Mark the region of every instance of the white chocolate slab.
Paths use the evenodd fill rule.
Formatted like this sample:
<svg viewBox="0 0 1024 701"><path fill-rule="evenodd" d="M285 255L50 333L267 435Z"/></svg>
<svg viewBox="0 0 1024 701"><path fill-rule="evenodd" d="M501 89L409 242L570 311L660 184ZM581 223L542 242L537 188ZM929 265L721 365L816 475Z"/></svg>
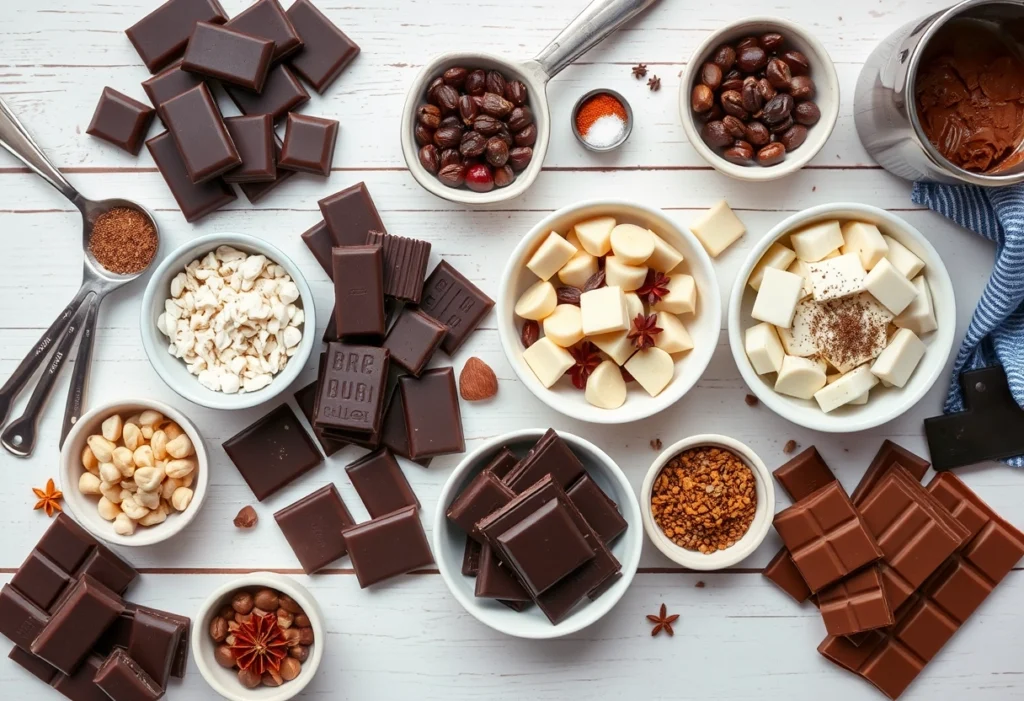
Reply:
<svg viewBox="0 0 1024 701"><path fill-rule="evenodd" d="M847 403L851 405L863 405L867 403L871 392L865 392L861 395ZM827 380L826 384L831 384L843 376L843 375L837 372L836 374L827 375Z"/></svg>
<svg viewBox="0 0 1024 701"><path fill-rule="evenodd" d="M675 364L671 356L662 349L655 347L636 352L625 364L625 368L640 385L653 397L659 395L671 381L674 374Z"/></svg>
<svg viewBox="0 0 1024 701"><path fill-rule="evenodd" d="M811 399L818 390L826 385L826 374L821 363L810 359L787 355L783 359L774 388L776 392L801 399Z"/></svg>
<svg viewBox="0 0 1024 701"><path fill-rule="evenodd" d="M926 351L926 346L911 330L903 328L897 333L871 366L871 372L881 380L895 387L904 387Z"/></svg>
<svg viewBox="0 0 1024 701"><path fill-rule="evenodd" d="M937 324L930 288L924 275L920 275L912 281L916 291L916 295L913 300L902 313L892 321L895 326L911 330L919 337L936 330Z"/></svg>
<svg viewBox="0 0 1024 701"><path fill-rule="evenodd" d="M869 365L861 365L850 372L839 376L815 393L814 397L823 412L828 413L840 407L853 402L868 394L871 388L878 384L878 379L871 371Z"/></svg>
<svg viewBox="0 0 1024 701"><path fill-rule="evenodd" d="M598 261L596 257L591 255L584 250L578 250L558 272L558 277L563 283L579 288L583 288L588 279L598 272Z"/></svg>
<svg viewBox="0 0 1024 701"><path fill-rule="evenodd" d="M883 238L888 246L888 252L885 257L908 279L912 279L918 275L925 267L925 263L915 254L900 242L889 236L883 234Z"/></svg>
<svg viewBox="0 0 1024 701"><path fill-rule="evenodd" d="M553 312L557 304L557 295L554 285L547 281L541 280L534 284L526 290L517 302L514 309L515 314L522 318L540 321Z"/></svg>
<svg viewBox="0 0 1024 701"><path fill-rule="evenodd" d="M776 328L771 323L764 322L747 329L744 338L744 345L745 351L755 371L759 374L778 372L781 368L785 352L779 338Z"/></svg>
<svg viewBox="0 0 1024 701"><path fill-rule="evenodd" d="M611 250L611 233L617 223L613 217L605 216L595 218L578 223L574 227L575 234L585 250L593 256L606 256Z"/></svg>
<svg viewBox="0 0 1024 701"><path fill-rule="evenodd" d="M883 258L865 278L865 289L894 315L898 316L911 304L918 293L917 287L909 280L887 259Z"/></svg>
<svg viewBox="0 0 1024 701"><path fill-rule="evenodd" d="M786 270L796 261L796 254L790 249L775 241L768 249L755 266L748 280L750 287L756 291L759 290L765 269L769 267Z"/></svg>
<svg viewBox="0 0 1024 701"><path fill-rule="evenodd" d="M606 284L610 286L618 286L624 291L631 291L642 287L648 271L646 266L636 266L626 263L616 255L610 255L605 258L605 268Z"/></svg>
<svg viewBox="0 0 1024 701"><path fill-rule="evenodd" d="M668 293L658 302L652 306L652 311L663 311L678 315L692 313L696 310L697 294L694 278L687 274L675 274L669 276Z"/></svg>
<svg viewBox="0 0 1024 701"><path fill-rule="evenodd" d="M877 263L885 257L888 252L888 245L876 225L857 221L844 222L841 227L844 243L841 249L841 254L848 254L853 253L858 255L865 270L870 272Z"/></svg>
<svg viewBox="0 0 1024 701"><path fill-rule="evenodd" d="M691 232L696 236L711 257L716 257L746 233L745 227L728 205L724 199L700 215L692 223L690 227Z"/></svg>
<svg viewBox="0 0 1024 701"><path fill-rule="evenodd" d="M543 280L548 280L574 256L577 249L563 237L556 232L551 232L526 264L526 267Z"/></svg>
<svg viewBox="0 0 1024 701"><path fill-rule="evenodd" d="M671 354L687 351L693 349L693 342L683 323L678 316L665 312L656 312L656 325L663 331L655 337L655 346Z"/></svg>
<svg viewBox="0 0 1024 701"><path fill-rule="evenodd" d="M798 258L807 262L816 262L824 259L842 246L844 242L841 227L839 221L826 221L811 225L790 235L790 242Z"/></svg>
<svg viewBox="0 0 1024 701"><path fill-rule="evenodd" d="M810 273L807 262L797 259L787 268L788 272L798 275L803 278L804 284L801 295L801 300L811 296L813 291L810 280Z"/></svg>
<svg viewBox="0 0 1024 701"><path fill-rule="evenodd" d="M542 324L545 336L557 345L564 348L569 348L584 338L582 326L582 315L579 307L569 304L558 304L552 313L542 320Z"/></svg>
<svg viewBox="0 0 1024 701"><path fill-rule="evenodd" d="M583 331L587 336L628 330L629 324L627 304L622 289L616 286L609 286L583 293L580 300Z"/></svg>
<svg viewBox="0 0 1024 701"><path fill-rule="evenodd" d="M548 337L542 337L523 352L524 360L544 387L549 388L557 382L574 364L574 359L568 351L552 342Z"/></svg>
<svg viewBox="0 0 1024 701"><path fill-rule="evenodd" d="M620 331L618 332L588 336L588 340L592 342L596 347L607 355L618 365L624 365L629 358L636 352L636 348L628 337L628 331Z"/></svg>
<svg viewBox="0 0 1024 701"><path fill-rule="evenodd" d="M850 296L858 294L864 290L866 273L857 254L846 254L817 262L808 263L808 268L810 272L813 298L818 303Z"/></svg>
<svg viewBox="0 0 1024 701"><path fill-rule="evenodd" d="M812 322L818 309L818 304L812 300L802 300L797 305L790 328L778 328L778 335L786 354L801 357L809 357L817 355L819 351L817 340L812 331Z"/></svg>
<svg viewBox="0 0 1024 701"><path fill-rule="evenodd" d="M647 229L634 224L623 223L615 226L610 235L610 240L613 253L622 263L639 266L645 264L649 257L653 254L655 245L653 233Z"/></svg>
<svg viewBox="0 0 1024 701"><path fill-rule="evenodd" d="M651 231L654 243L654 248L653 252L646 262L647 267L666 274L672 271L684 260L684 256L659 236Z"/></svg>
<svg viewBox="0 0 1024 701"><path fill-rule="evenodd" d="M782 328L787 328L791 326L793 316L803 288L803 279L795 274L773 268L766 268L763 277L751 314L754 319L767 322Z"/></svg>
<svg viewBox="0 0 1024 701"><path fill-rule="evenodd" d="M591 404L600 408L609 409L616 409L625 402L627 394L627 388L618 364L611 360L605 360L594 369L587 381L585 391L585 399Z"/></svg>

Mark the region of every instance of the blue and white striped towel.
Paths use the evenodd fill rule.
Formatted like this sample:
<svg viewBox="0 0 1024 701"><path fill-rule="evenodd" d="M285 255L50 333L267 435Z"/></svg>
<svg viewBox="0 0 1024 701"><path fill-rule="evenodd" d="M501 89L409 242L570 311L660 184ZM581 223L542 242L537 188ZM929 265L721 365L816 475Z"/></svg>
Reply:
<svg viewBox="0 0 1024 701"><path fill-rule="evenodd" d="M982 294L954 363L952 380L944 408L945 413L961 412L964 408L959 379L960 372L998 364L1003 367L1012 393L1018 404L1024 407L1024 185L998 188L921 183L915 183L912 194L912 202L923 205L996 243L996 258L992 274ZM1015 456L1004 461L1016 467L1024 467L1024 456Z"/></svg>

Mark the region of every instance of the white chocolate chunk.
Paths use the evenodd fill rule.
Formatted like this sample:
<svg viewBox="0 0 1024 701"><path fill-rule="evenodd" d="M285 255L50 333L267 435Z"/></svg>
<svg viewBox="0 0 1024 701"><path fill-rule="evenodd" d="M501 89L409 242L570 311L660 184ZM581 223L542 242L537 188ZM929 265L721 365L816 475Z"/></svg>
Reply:
<svg viewBox="0 0 1024 701"><path fill-rule="evenodd" d="M577 223L574 227L575 234L585 250L593 256L606 256L611 249L611 233L616 225L616 220L612 217L598 217L583 222Z"/></svg>
<svg viewBox="0 0 1024 701"><path fill-rule="evenodd" d="M847 254L816 262L807 263L811 278L813 299L818 302L823 302L850 296L862 292L865 287L865 271L857 254Z"/></svg>
<svg viewBox="0 0 1024 701"><path fill-rule="evenodd" d="M887 346L877 358L871 367L871 372L880 379L892 386L899 387L904 387L926 351L926 346L910 329L900 329Z"/></svg>
<svg viewBox="0 0 1024 701"><path fill-rule="evenodd" d="M763 374L778 372L781 368L785 353L775 327L769 323L765 322L747 329L745 333L744 344L745 351L756 373Z"/></svg>
<svg viewBox="0 0 1024 701"><path fill-rule="evenodd" d="M587 337L596 347L607 355L618 365L624 365L629 358L636 352L636 348L633 343L628 337L628 330L604 334Z"/></svg>
<svg viewBox="0 0 1024 701"><path fill-rule="evenodd" d="M625 364L625 368L640 385L653 397L658 395L671 381L674 374L675 364L670 355L662 349L655 347L636 352Z"/></svg>
<svg viewBox="0 0 1024 701"><path fill-rule="evenodd" d="M561 304L556 306L553 312L542 321L545 336L557 345L567 349L583 339L582 318L580 308L570 304Z"/></svg>
<svg viewBox="0 0 1024 701"><path fill-rule="evenodd" d="M611 233L610 238L613 253L621 262L631 265L643 265L654 252L654 235L649 229L632 224L625 223L616 225Z"/></svg>
<svg viewBox="0 0 1024 701"><path fill-rule="evenodd" d="M582 289L590 277L598 272L598 259L583 250L579 250L558 272L559 279L564 283Z"/></svg>
<svg viewBox="0 0 1024 701"><path fill-rule="evenodd" d="M624 291L630 291L638 289L643 285L649 269L645 266L636 266L628 264L615 255L610 255L605 258L605 273L607 285L620 287Z"/></svg>
<svg viewBox="0 0 1024 701"><path fill-rule="evenodd" d="M523 352L523 357L528 366L532 369L538 380L548 389L554 384L574 365L574 359L570 353L557 345L547 337L543 337Z"/></svg>
<svg viewBox="0 0 1024 701"><path fill-rule="evenodd" d="M842 254L854 253L858 255L865 270L871 271L877 263L885 257L888 252L888 245L875 225L863 222L851 221L844 223L841 227L844 243L841 249Z"/></svg>
<svg viewBox="0 0 1024 701"><path fill-rule="evenodd" d="M887 235L882 236L888 247L888 252L886 256L890 263L906 277L911 280L919 274L925 267L925 263L916 255L900 242Z"/></svg>
<svg viewBox="0 0 1024 701"><path fill-rule="evenodd" d="M920 337L937 329L937 323L931 294L929 286L924 275L920 275L912 281L916 291L914 299L905 310L892 321L895 326L911 330Z"/></svg>
<svg viewBox="0 0 1024 701"><path fill-rule="evenodd" d="M583 249L582 243L580 241L576 233L575 228L570 229L566 236L566 240L571 244L579 251Z"/></svg>
<svg viewBox="0 0 1024 701"><path fill-rule="evenodd" d="M863 405L867 403L869 399L870 392L865 392L861 395L847 403L850 405ZM838 373L838 372L827 376L827 384L831 384L844 375Z"/></svg>
<svg viewBox="0 0 1024 701"><path fill-rule="evenodd" d="M654 248L653 252L646 262L647 266L655 270L666 274L670 272L674 269L684 260L684 256L659 236L651 232L654 242Z"/></svg>
<svg viewBox="0 0 1024 701"><path fill-rule="evenodd" d="M812 329L812 323L817 313L818 305L811 300L803 300L798 303L794 315L791 327L778 329L778 335L786 354L801 357L809 357L817 355L819 351L817 340Z"/></svg>
<svg viewBox="0 0 1024 701"><path fill-rule="evenodd" d="M810 279L810 273L807 262L796 258L787 269L788 272L798 275L803 278L804 282L803 288L801 294L801 300L811 296L813 291Z"/></svg>
<svg viewBox="0 0 1024 701"><path fill-rule="evenodd" d="M802 292L803 280L800 276L774 268L766 268L763 277L751 314L754 319L767 322L782 328L790 328L794 313Z"/></svg>
<svg viewBox="0 0 1024 701"><path fill-rule="evenodd" d="M616 409L625 402L627 391L626 385L618 365L611 360L605 360L594 369L587 381L585 391L585 399L591 404L600 408L609 409Z"/></svg>
<svg viewBox="0 0 1024 701"><path fill-rule="evenodd" d="M629 330L628 308L622 289L617 286L609 286L583 293L580 298L583 332L587 336L620 331L625 331Z"/></svg>
<svg viewBox="0 0 1024 701"><path fill-rule="evenodd" d="M549 281L541 280L534 284L526 290L517 302L514 309L515 314L522 318L532 320L542 320L554 311L557 304L557 296L554 286Z"/></svg>
<svg viewBox="0 0 1024 701"><path fill-rule="evenodd" d="M776 392L802 399L811 399L818 390L826 385L826 374L821 363L810 359L787 355L783 359L774 388Z"/></svg>
<svg viewBox="0 0 1024 701"><path fill-rule="evenodd" d="M668 292L662 299L652 306L652 311L663 311L678 315L692 313L696 310L697 295L694 277L687 274L675 274L669 276Z"/></svg>
<svg viewBox="0 0 1024 701"><path fill-rule="evenodd" d="M676 315L665 312L656 312L656 325L663 331L655 336L655 346L671 354L687 351L693 349L693 342L683 323Z"/></svg>
<svg viewBox="0 0 1024 701"><path fill-rule="evenodd" d="M824 259L842 246L844 242L841 227L839 221L827 221L814 224L790 235L790 241L798 258L808 262L816 262Z"/></svg>
<svg viewBox="0 0 1024 701"><path fill-rule="evenodd" d="M763 278L764 270L769 267L786 270L796 261L796 254L790 249L775 241L764 254L755 266L748 280L750 287L756 291L760 288L761 282Z"/></svg>
<svg viewBox="0 0 1024 701"><path fill-rule="evenodd" d="M627 319L630 325L637 316L645 313L643 303L635 292L629 292L624 294L626 300L627 310Z"/></svg>
<svg viewBox="0 0 1024 701"><path fill-rule="evenodd" d="M551 232L526 264L527 268L534 272L541 280L548 280L572 258L577 249L564 238L556 232Z"/></svg>
<svg viewBox="0 0 1024 701"><path fill-rule="evenodd" d="M869 392L878 382L878 378L872 374L868 365L862 365L850 372L840 376L832 382L816 392L814 396L823 412L828 413L839 407L853 402Z"/></svg>
<svg viewBox="0 0 1024 701"><path fill-rule="evenodd" d="M724 200L713 205L707 212L702 214L691 224L690 229L704 247L711 257L716 257L747 232L742 223Z"/></svg>
<svg viewBox="0 0 1024 701"><path fill-rule="evenodd" d="M887 259L883 258L865 278L865 289L894 315L899 315L911 304L918 291L914 284L909 280Z"/></svg>

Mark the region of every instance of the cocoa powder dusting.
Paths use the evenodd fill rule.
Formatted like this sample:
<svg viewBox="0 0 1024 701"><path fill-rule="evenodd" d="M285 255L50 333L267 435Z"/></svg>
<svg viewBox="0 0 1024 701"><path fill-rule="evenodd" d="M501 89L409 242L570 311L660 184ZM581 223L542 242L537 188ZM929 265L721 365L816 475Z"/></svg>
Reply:
<svg viewBox="0 0 1024 701"><path fill-rule="evenodd" d="M111 272L119 274L133 274L144 270L155 256L158 246L158 239L154 227L143 213L135 209L124 207L118 207L101 214L94 223L92 233L89 240L89 249L101 266Z"/></svg>
<svg viewBox="0 0 1024 701"><path fill-rule="evenodd" d="M885 348L887 327L891 317L878 312L876 306L869 303L863 295L817 304L810 316L809 328L822 355L836 367L860 364L877 356Z"/></svg>

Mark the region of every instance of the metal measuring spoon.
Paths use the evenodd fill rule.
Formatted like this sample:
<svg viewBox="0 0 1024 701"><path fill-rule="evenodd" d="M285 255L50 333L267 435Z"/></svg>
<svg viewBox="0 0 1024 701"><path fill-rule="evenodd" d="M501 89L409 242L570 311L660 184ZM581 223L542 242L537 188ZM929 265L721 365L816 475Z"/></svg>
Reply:
<svg viewBox="0 0 1024 701"><path fill-rule="evenodd" d="M45 332L0 389L0 426L6 421L15 400L47 357L51 358L32 394L22 416L14 420L0 435L0 444L17 456L28 456L33 450L37 437L38 420L55 383L60 370L70 354L76 338L82 335L66 407L60 444L81 414L87 385L98 311L102 299L112 291L142 275L146 269L126 276L106 270L96 259L88 248L95 221L100 215L119 207L134 209L142 213L153 227L159 243L159 230L153 216L141 205L124 199L90 200L82 196L49 161L7 105L0 98L0 145L20 160L62 194L81 212L83 223L82 247L85 255L82 286L74 298ZM50 350L56 342L57 346L51 357Z"/></svg>

